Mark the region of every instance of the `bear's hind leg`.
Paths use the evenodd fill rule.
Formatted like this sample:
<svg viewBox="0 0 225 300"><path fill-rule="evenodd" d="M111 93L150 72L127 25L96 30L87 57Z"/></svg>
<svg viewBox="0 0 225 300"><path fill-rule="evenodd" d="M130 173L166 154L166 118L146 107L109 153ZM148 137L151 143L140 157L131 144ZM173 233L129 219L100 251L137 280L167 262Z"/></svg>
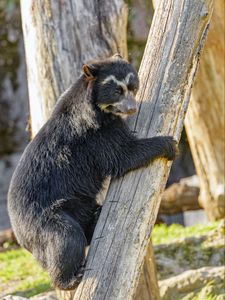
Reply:
<svg viewBox="0 0 225 300"><path fill-rule="evenodd" d="M57 211L46 223L43 229L45 249L39 249L44 251L45 261L44 267L47 269L52 280L54 286L64 290L74 289L81 280L80 270L85 266L83 266L85 259L85 249L87 245L87 241L83 229L76 220L65 211ZM40 256L44 257L40 252L35 255L40 262Z"/></svg>

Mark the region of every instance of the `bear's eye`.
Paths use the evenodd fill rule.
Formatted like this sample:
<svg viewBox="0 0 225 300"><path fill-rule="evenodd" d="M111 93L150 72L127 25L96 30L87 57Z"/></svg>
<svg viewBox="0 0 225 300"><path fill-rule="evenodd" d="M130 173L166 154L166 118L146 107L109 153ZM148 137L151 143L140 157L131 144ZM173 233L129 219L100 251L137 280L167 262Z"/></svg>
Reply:
<svg viewBox="0 0 225 300"><path fill-rule="evenodd" d="M117 87L115 91L115 94L118 95L122 95L123 94L123 90L122 87Z"/></svg>

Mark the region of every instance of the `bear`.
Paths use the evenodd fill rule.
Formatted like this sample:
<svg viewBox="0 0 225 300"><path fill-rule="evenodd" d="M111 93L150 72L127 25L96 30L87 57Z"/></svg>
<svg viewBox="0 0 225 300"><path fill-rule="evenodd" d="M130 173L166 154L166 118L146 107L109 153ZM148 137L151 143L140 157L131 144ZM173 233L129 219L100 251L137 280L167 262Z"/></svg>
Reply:
<svg viewBox="0 0 225 300"><path fill-rule="evenodd" d="M63 290L74 289L80 281L85 259L85 249L90 243L101 208L96 200L106 178L117 178L132 170L146 166L155 159L161 157L172 160L176 157L177 143L171 136L158 136L150 138L137 139L128 127L126 117L133 114L137 111L135 96L139 87L138 75L132 65L118 55L109 58L83 65L82 74L74 84L60 96L50 117L26 148L18 164L11 180L8 195L8 210L13 230L20 245L32 253L44 269L48 271L54 286Z"/></svg>

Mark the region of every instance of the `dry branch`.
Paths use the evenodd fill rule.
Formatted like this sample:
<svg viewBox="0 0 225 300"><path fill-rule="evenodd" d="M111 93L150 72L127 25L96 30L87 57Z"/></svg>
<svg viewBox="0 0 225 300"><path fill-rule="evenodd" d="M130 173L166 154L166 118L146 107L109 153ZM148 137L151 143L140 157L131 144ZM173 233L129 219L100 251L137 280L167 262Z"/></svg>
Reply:
<svg viewBox="0 0 225 300"><path fill-rule="evenodd" d="M160 202L160 196L164 188L171 164L162 159L154 162L151 167L127 174L125 177L111 183L101 215L94 234L88 258L87 267L84 277L76 292L74 299L86 300L90 299L100 300L105 299L128 300L134 297L143 263L151 230L155 221ZM179 139L190 96L191 87L197 67L200 53L204 43L212 10L212 0L163 0L157 8L152 25L140 70L141 89L138 95L138 99L140 106L138 116L131 121L131 128L138 132L138 137L149 137L155 135L174 135L175 139Z"/></svg>

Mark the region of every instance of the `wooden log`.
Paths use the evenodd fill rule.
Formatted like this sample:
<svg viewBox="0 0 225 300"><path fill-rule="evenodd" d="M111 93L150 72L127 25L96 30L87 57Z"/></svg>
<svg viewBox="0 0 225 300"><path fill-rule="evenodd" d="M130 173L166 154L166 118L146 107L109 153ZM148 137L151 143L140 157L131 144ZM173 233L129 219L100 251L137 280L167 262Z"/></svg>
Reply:
<svg viewBox="0 0 225 300"><path fill-rule="evenodd" d="M76 292L74 300L91 300L134 299L147 248L149 238L158 210L160 202L160 195L163 191L170 167L170 163L163 159L159 159L148 168L129 173L124 177L111 183L92 241L84 277ZM137 117L132 119L131 128L136 131L140 137L149 137L155 135L172 135L179 140L183 124L184 116L188 105L191 88L196 71L201 50L205 40L212 9L212 0L201 0L197 1L191 0L162 0L155 13L139 74L141 87L137 97L140 105Z"/></svg>
<svg viewBox="0 0 225 300"><path fill-rule="evenodd" d="M225 110L224 99L225 101L224 84L225 79L224 72L225 55L224 57L225 43L224 38L225 32L224 13L225 5L224 0L216 0L214 3L214 11L208 37L195 83L193 87L191 99L186 119L185 125L197 173L200 180L200 193L199 200L202 206L205 210L210 220L216 220L225 217L225 145L224 141L225 125Z"/></svg>
<svg viewBox="0 0 225 300"><path fill-rule="evenodd" d="M199 182L198 178L196 175L189 177L180 180L180 182L176 183L173 184L164 191L162 195L162 198L159 211L159 214L163 214L170 215L190 210L196 210L201 209L201 208L198 201L199 191L200 193Z"/></svg>

